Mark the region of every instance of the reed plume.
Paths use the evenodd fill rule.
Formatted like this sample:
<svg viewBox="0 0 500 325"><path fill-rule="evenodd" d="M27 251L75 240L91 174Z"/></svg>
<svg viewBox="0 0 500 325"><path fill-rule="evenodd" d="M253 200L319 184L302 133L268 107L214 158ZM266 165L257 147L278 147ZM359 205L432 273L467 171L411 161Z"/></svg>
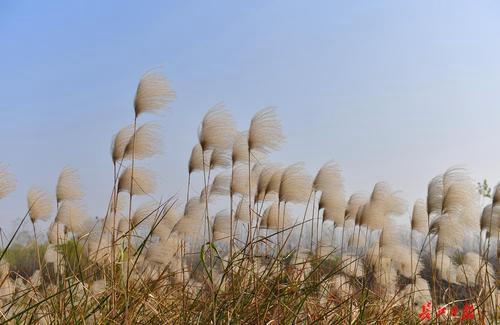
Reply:
<svg viewBox="0 0 500 325"><path fill-rule="evenodd" d="M235 219L243 222L248 223L250 222L250 215L248 207L249 202L247 197L242 197L242 198L238 204L234 215Z"/></svg>
<svg viewBox="0 0 500 325"><path fill-rule="evenodd" d="M205 161L203 161L203 150L200 144L198 143L193 147L191 155L189 160L188 169L189 174L190 174L196 171L202 171L204 170L204 166L209 166L210 162L210 156L211 152L208 152L205 156Z"/></svg>
<svg viewBox="0 0 500 325"><path fill-rule="evenodd" d="M243 163L247 163L249 159L248 134L248 132L238 132L235 137L234 140L232 147L232 152L231 156L232 164L234 165L239 162Z"/></svg>
<svg viewBox="0 0 500 325"><path fill-rule="evenodd" d="M28 204L28 211L30 218L33 223L38 220L46 220L49 218L53 208L52 200L48 194L42 190L38 188L32 187L28 192L27 200Z"/></svg>
<svg viewBox="0 0 500 325"><path fill-rule="evenodd" d="M222 196L231 194L230 193L231 179L231 173L229 172L222 172L220 173L214 177L214 179L210 188L210 194L213 195L218 195Z"/></svg>
<svg viewBox="0 0 500 325"><path fill-rule="evenodd" d="M279 167L276 165L268 164L263 167L258 179L257 184L257 190L255 200L255 202L264 201L266 198L268 193L269 187L269 185L274 174L278 171Z"/></svg>
<svg viewBox="0 0 500 325"><path fill-rule="evenodd" d="M274 202L264 211L261 223L261 227L268 229L281 230L287 227L291 226L291 217L289 211L279 211L278 202Z"/></svg>
<svg viewBox="0 0 500 325"><path fill-rule="evenodd" d="M437 175L430 181L428 185L427 204L427 211L430 216L436 215L438 216L442 213L442 209L444 194L443 179L443 175Z"/></svg>
<svg viewBox="0 0 500 325"><path fill-rule="evenodd" d="M423 234L427 234L429 227L429 217L427 213L426 203L420 199L414 203L411 220L411 229Z"/></svg>
<svg viewBox="0 0 500 325"><path fill-rule="evenodd" d="M230 219L229 211L227 210L222 210L217 213L214 220L213 233L213 237L214 241L222 241L226 243L229 243L230 235L231 234L230 227Z"/></svg>
<svg viewBox="0 0 500 325"><path fill-rule="evenodd" d="M131 195L145 195L150 194L154 192L156 188L156 184L155 177L153 172L145 168L141 167L133 167L133 185L132 182L132 167L127 167L121 174L119 178L118 185L118 192L127 192Z"/></svg>
<svg viewBox="0 0 500 325"><path fill-rule="evenodd" d="M211 169L222 168L226 168L231 166L231 158L230 154L226 151L218 149L214 149L211 154L209 160L209 168Z"/></svg>
<svg viewBox="0 0 500 325"><path fill-rule="evenodd" d="M493 209L492 204L488 204L483 210L480 221L480 226L481 230L486 231L486 236L489 237L493 234L493 236L497 236L500 231L500 205L496 205Z"/></svg>
<svg viewBox="0 0 500 325"><path fill-rule="evenodd" d="M161 215L158 220L155 224L152 230L152 235L156 235L162 239L167 239L172 231L172 230L176 224L180 219L182 215L175 206L169 206L166 210L162 211Z"/></svg>
<svg viewBox="0 0 500 325"><path fill-rule="evenodd" d="M311 176L306 173L303 163L297 163L292 165L291 165L285 169L282 175L279 190L279 201L284 202L303 203L307 201L311 194L312 184L312 180Z"/></svg>
<svg viewBox="0 0 500 325"><path fill-rule="evenodd" d="M84 195L83 191L81 187L80 177L78 176L77 171L69 167L65 167L61 172L59 176L56 188L56 198L58 204L65 200L78 200L82 199Z"/></svg>
<svg viewBox="0 0 500 325"><path fill-rule="evenodd" d="M259 151L263 153L267 153L273 150L278 150L284 140L281 124L276 115L274 108L269 107L257 112L252 119L248 133L248 151Z"/></svg>
<svg viewBox="0 0 500 325"><path fill-rule="evenodd" d="M133 125L129 125L119 130L119 132L113 137L111 147L111 155L113 163L114 164L121 161L125 156L125 151L133 135L134 131Z"/></svg>
<svg viewBox="0 0 500 325"><path fill-rule="evenodd" d="M155 218L159 212L160 208L158 203L154 201L146 201L139 206L134 212L131 219L131 223L133 227L135 227L141 224L150 225L153 223Z"/></svg>
<svg viewBox="0 0 500 325"><path fill-rule="evenodd" d="M153 72L149 72L144 75L139 82L134 100L134 108L136 117L143 113L157 113L168 104L175 99L175 92L172 90L168 81L163 75Z"/></svg>
<svg viewBox="0 0 500 325"><path fill-rule="evenodd" d="M364 194L360 193L355 193L350 196L350 197L347 203L347 204L345 212L345 219L346 221L351 220L355 220L356 216L358 213L358 211L361 207L362 206L367 203L368 199Z"/></svg>
<svg viewBox="0 0 500 325"><path fill-rule="evenodd" d="M6 196L10 193L14 191L16 187L16 183L15 179L12 174L10 174L7 170L6 166L0 164L0 199L4 198Z"/></svg>
<svg viewBox="0 0 500 325"><path fill-rule="evenodd" d="M124 153L124 158L128 159L132 159L132 157L137 160L148 158L161 153L162 151L162 144L160 132L161 128L157 123L148 122L138 127L135 133L135 136L131 137L125 148Z"/></svg>
<svg viewBox="0 0 500 325"><path fill-rule="evenodd" d="M209 110L204 117L198 133L199 142L203 151L216 149L223 150L227 150L232 146L236 132L233 119L229 112L225 109L223 104L218 104Z"/></svg>
<svg viewBox="0 0 500 325"><path fill-rule="evenodd" d="M230 191L232 195L237 194L244 196L248 195L249 183L247 166L239 163L234 166L233 169L232 174ZM254 172L251 172L250 183L251 181L251 188L255 190L258 180L259 175Z"/></svg>
<svg viewBox="0 0 500 325"><path fill-rule="evenodd" d="M55 218L55 222L62 224L64 224L69 232L80 235L86 234L89 230L89 225L92 221L86 212L82 204L78 202L70 201L63 201L60 205Z"/></svg>

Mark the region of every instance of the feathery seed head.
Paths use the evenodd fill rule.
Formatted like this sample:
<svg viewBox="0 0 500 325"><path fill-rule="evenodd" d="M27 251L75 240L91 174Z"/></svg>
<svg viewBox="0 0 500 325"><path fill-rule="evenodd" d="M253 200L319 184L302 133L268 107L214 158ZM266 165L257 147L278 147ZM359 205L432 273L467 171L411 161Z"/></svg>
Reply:
<svg viewBox="0 0 500 325"><path fill-rule="evenodd" d="M63 224L67 227L68 231L79 235L83 234L88 230L88 226L91 220L80 203L72 201L63 201L60 205L56 215L55 222Z"/></svg>
<svg viewBox="0 0 500 325"><path fill-rule="evenodd" d="M154 192L156 188L156 183L153 172L145 168L139 167L134 167L133 174L133 187L132 184L132 167L127 167L120 176L118 184L118 192L127 192L133 195L141 195L150 194Z"/></svg>
<svg viewBox="0 0 500 325"><path fill-rule="evenodd" d="M281 202L285 202L302 203L307 201L310 196L312 189L312 180L311 176L306 173L303 163L296 163L286 168L282 175L281 180L279 192L279 199Z"/></svg>
<svg viewBox="0 0 500 325"><path fill-rule="evenodd" d="M0 164L0 199L6 196L10 193L15 190L16 184L15 178L8 172L7 171L5 166Z"/></svg>
<svg viewBox="0 0 500 325"><path fill-rule="evenodd" d="M129 141L126 146L124 152L124 158L128 159L132 159L138 160L148 158L161 153L162 151L162 144L160 132L161 128L158 124L150 122L144 124L137 128L135 135L130 137Z"/></svg>
<svg viewBox="0 0 500 325"><path fill-rule="evenodd" d="M282 133L281 123L277 117L274 108L265 108L255 114L251 121L248 136L248 146L251 151L259 151L263 153L269 152L273 150L278 150L284 140L284 137Z"/></svg>
<svg viewBox="0 0 500 325"><path fill-rule="evenodd" d="M203 120L198 133L199 142L203 151L216 149L225 150L229 149L232 145L234 141L234 136L236 135L236 131L232 117L222 104L218 104L207 112Z"/></svg>
<svg viewBox="0 0 500 325"><path fill-rule="evenodd" d="M78 200L83 198L83 191L81 188L80 179L76 171L69 167L65 167L61 172L59 176L56 189L57 204L65 200Z"/></svg>
<svg viewBox="0 0 500 325"><path fill-rule="evenodd" d="M171 88L167 79L163 75L153 72L149 72L142 77L138 85L134 101L135 116L137 117L141 114L146 112L153 113L157 113L168 104L175 99L175 93Z"/></svg>
<svg viewBox="0 0 500 325"><path fill-rule="evenodd" d="M411 229L419 232L423 234L427 234L429 227L429 216L428 216L425 202L423 200L419 199L414 203L411 221Z"/></svg>
<svg viewBox="0 0 500 325"><path fill-rule="evenodd" d="M47 220L50 216L52 209L52 200L48 194L42 190L34 187L32 187L28 192L27 200L28 202L28 212L30 216L31 221L34 222L38 220Z"/></svg>
<svg viewBox="0 0 500 325"><path fill-rule="evenodd" d="M124 159L125 154L125 150L130 141L133 134L133 125L129 125L124 127L113 137L111 147L111 155L113 163L116 163Z"/></svg>

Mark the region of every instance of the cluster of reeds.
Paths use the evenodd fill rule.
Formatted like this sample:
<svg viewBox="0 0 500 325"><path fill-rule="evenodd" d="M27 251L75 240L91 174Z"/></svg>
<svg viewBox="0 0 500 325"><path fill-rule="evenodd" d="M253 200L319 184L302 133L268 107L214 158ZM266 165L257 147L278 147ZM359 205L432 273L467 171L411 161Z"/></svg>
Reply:
<svg viewBox="0 0 500 325"><path fill-rule="evenodd" d="M375 322L418 322L418 311L431 300L436 308L448 304L474 305L475 321L496 322L498 315L498 271L500 216L500 186L496 187L491 203L483 207L474 181L462 168L452 168L430 180L427 200L417 200L409 214L406 204L386 182L376 183L370 195L356 193L346 196L340 167L333 161L327 162L313 177L300 162L286 166L268 161L267 155L281 146L285 138L274 108L266 108L256 113L246 131L238 131L228 110L221 103L210 109L202 120L188 165L186 202L181 206L182 197L158 199L155 174L144 166L143 161L161 152L161 128L154 122L141 122L142 115L162 112L176 96L163 75L152 72L142 77L137 88L131 124L118 131L112 141L111 156L114 182L102 218L91 218L86 211L79 177L75 169L65 168L59 177L54 196L38 188L29 189L27 212L12 237L3 248L0 259L0 320L4 322L69 323L246 323L265 324L272 320L283 323L304 322L334 323ZM27 276L10 267L6 256L24 222L31 222L36 250L36 270ZM15 189L15 181L5 167L0 167L0 199ZM37 221L52 219L46 243L42 243L36 228ZM194 177L201 186L193 186Z"/></svg>

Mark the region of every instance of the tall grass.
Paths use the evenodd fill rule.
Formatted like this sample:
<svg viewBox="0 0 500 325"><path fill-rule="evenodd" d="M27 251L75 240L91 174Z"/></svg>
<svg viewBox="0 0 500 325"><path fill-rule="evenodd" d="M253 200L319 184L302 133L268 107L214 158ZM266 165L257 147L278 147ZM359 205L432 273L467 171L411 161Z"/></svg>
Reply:
<svg viewBox="0 0 500 325"><path fill-rule="evenodd" d="M161 128L155 123L140 123L142 114L160 112L174 99L175 94L164 76L150 72L142 78L137 89L131 116L132 125L122 128L113 139L111 157L113 184L104 216L96 220L87 216L84 196L76 170L67 167L61 172L54 197L34 188L28 194L28 210L13 237L3 241L0 260L0 321L10 323L213 323L269 324L274 323L419 323L421 307L430 301L433 307L432 319L452 322L458 319L450 313L437 316L441 306L470 304L474 307L474 322L495 323L498 319L498 281L500 186L484 210L473 179L461 168L451 168L429 182L427 200L417 199L410 213L407 205L386 182L377 183L369 196L355 192L347 200L340 166L333 161L327 162L313 178L301 162L285 166L267 161L266 154L279 149L284 139L275 109L267 108L256 113L250 123L248 131L238 132L229 112L221 103L209 110L203 119L188 165L186 203L183 197L159 195L156 191L156 176L140 162L161 152ZM29 215L32 224L34 240L25 245L17 244L15 236ZM15 189L15 179L2 167L0 171L0 199ZM42 242L35 221L52 219L46 242ZM51 216L52 203L56 204L57 212ZM195 178L203 187L192 185Z"/></svg>

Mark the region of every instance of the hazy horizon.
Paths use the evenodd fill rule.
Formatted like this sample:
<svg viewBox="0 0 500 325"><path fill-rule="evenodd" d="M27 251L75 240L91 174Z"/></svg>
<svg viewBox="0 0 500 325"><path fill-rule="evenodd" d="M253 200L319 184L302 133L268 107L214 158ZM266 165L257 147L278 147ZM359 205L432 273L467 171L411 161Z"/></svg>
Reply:
<svg viewBox="0 0 500 325"><path fill-rule="evenodd" d="M174 4L160 1L141 6L127 1L118 3L90 1L77 3L18 1L0 3L0 32L3 48L0 113L1 124L0 133L1 162L7 165L18 181L16 191L0 201L0 227L9 229L27 212L26 195L30 186L38 186L53 194L59 172L65 165L78 169L86 194L85 202L91 216L103 216L112 186L112 165L109 152L112 135L133 120L132 101L137 83L144 72L156 67L166 75L177 93L177 99L162 117L147 117L158 121L163 125L164 154L147 162L159 177L158 197L185 196L187 164L192 147L197 141L196 130L206 111L218 102L224 102L231 111L240 130L246 130L254 113L267 106L276 106L287 138L282 150L271 155L270 160L284 164L304 161L312 175L326 161L333 159L342 167L347 194L358 191L370 192L376 181L388 181L411 204L416 198L425 198L427 182L434 176L455 165L466 166L476 180L487 179L492 187L500 180L500 155L492 140L496 135L500 118L500 43L500 3L456 1L451 5L430 1L397 2L393 1L344 3L325 1L312 3L258 1L244 4L231 2Z"/></svg>

